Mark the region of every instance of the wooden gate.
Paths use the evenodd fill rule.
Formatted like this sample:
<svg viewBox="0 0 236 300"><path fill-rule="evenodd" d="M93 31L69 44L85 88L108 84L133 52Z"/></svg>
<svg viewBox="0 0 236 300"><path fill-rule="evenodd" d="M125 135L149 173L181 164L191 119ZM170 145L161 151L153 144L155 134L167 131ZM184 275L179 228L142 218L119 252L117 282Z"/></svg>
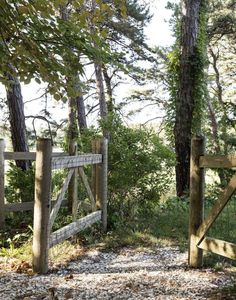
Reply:
<svg viewBox="0 0 236 300"><path fill-rule="evenodd" d="M189 225L189 265L192 267L201 267L203 262L203 250L209 251L231 259L236 259L236 244L230 243L229 242L213 238L207 237L207 233L234 193L236 189L236 175L235 173L225 188L221 193L217 201L213 206L206 217L204 217L204 178L205 168L236 168L236 156L228 155L229 156L217 155L206 155L204 152L204 138L200 136L192 139L191 148L190 179L190 202Z"/></svg>
<svg viewBox="0 0 236 300"><path fill-rule="evenodd" d="M33 239L33 271L39 273L46 273L48 269L48 249L65 240L98 221L102 221L102 229L106 232L107 224L107 165L108 157L107 139L96 140L93 146L93 153L70 156L60 153L52 153L52 143L50 139L39 139L37 143L37 149L36 153L8 152L4 152L4 141L0 139L0 229L3 229L5 224L5 213L15 211L34 210ZM21 203L5 204L4 199L4 161L9 159L28 160L36 160L35 175L35 190L34 201ZM72 223L63 227L52 233L53 224L64 199L66 191L71 183L73 186L72 193ZM78 204L77 187L76 183L77 179L75 175L79 175L85 187L90 200L92 213L82 218L77 219ZM68 173L66 177L59 193L58 193L56 201L52 202L51 195L51 184L52 170L68 169ZM90 187L89 182L82 167L87 165L93 165L92 176L93 182L93 188Z"/></svg>

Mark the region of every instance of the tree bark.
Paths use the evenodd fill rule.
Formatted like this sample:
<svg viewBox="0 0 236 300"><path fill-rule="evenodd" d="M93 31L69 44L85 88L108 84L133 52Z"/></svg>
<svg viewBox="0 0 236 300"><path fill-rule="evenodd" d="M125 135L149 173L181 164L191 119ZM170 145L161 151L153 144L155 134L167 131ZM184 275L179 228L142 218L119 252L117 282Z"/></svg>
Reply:
<svg viewBox="0 0 236 300"><path fill-rule="evenodd" d="M29 150L27 139L27 134L25 122L24 107L23 99L21 91L21 86L19 80L15 77L9 73L5 76L9 79L9 85L10 86L6 87L7 101L9 112L9 117L11 136L12 143L14 152L28 152ZM30 161L16 161L16 165L23 170L27 170L30 165Z"/></svg>
<svg viewBox="0 0 236 300"><path fill-rule="evenodd" d="M207 102L208 106L209 116L211 124L213 141L214 145L214 149L216 154L221 154L221 150L218 131L218 126L215 114L215 112L210 99L208 96ZM225 176L224 169L220 169L217 171L220 179L221 185L224 186L225 184Z"/></svg>
<svg viewBox="0 0 236 300"><path fill-rule="evenodd" d="M103 82L103 78L102 67L100 63L94 63L96 80L97 92L99 101L100 111L101 118L104 119L107 117L107 105L105 97L105 91Z"/></svg>
<svg viewBox="0 0 236 300"><path fill-rule="evenodd" d="M106 67L104 63L103 66L103 73L104 79L106 86L107 94L108 98L107 105L107 109L109 113L113 113L114 111L114 107L113 96L111 82L111 78L108 74L107 68Z"/></svg>
<svg viewBox="0 0 236 300"><path fill-rule="evenodd" d="M95 70L96 82L98 98L99 100L100 114L102 121L108 120L107 119L108 112L105 94L105 92L103 80L102 65L99 63L95 62L94 64ZM103 136L107 138L108 138L109 134L108 130L107 129L103 129Z"/></svg>
<svg viewBox="0 0 236 300"><path fill-rule="evenodd" d="M196 49L199 26L199 17L201 0L183 0L182 19L182 33L180 65L179 86L178 97L176 103L176 117L174 130L175 146L177 162L176 169L176 191L178 196L183 196L189 191L190 173L190 151L193 115L195 103L194 94L195 85L193 63L192 61L195 55Z"/></svg>
<svg viewBox="0 0 236 300"><path fill-rule="evenodd" d="M78 120L78 121L80 133L82 135L84 131L84 130L88 128L87 124L86 115L85 107L84 103L84 99L82 95L79 96L78 95L76 99L77 103Z"/></svg>

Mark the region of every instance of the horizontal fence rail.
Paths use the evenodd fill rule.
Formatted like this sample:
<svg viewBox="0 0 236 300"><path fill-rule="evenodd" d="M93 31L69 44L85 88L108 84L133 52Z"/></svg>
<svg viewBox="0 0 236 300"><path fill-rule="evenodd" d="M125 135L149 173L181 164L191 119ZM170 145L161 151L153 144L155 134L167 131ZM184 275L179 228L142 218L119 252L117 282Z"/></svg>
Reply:
<svg viewBox="0 0 236 300"><path fill-rule="evenodd" d="M101 220L101 211L96 211L76 221L71 223L52 233L50 237L49 247L52 247L76 234L80 231L81 231L95 223Z"/></svg>
<svg viewBox="0 0 236 300"><path fill-rule="evenodd" d="M36 158L36 152L4 152L4 159L7 160L35 160ZM60 152L54 152L53 154L52 152L52 157L61 157L68 156L68 153Z"/></svg>
<svg viewBox="0 0 236 300"><path fill-rule="evenodd" d="M202 168L235 168L236 166L236 156L234 155L203 155L205 156L200 156L199 161L199 167Z"/></svg>
<svg viewBox="0 0 236 300"><path fill-rule="evenodd" d="M44 138L37 141L36 152L6 152L4 139L0 139L0 229L4 229L5 225L5 217L6 213L22 211L33 211L34 216L33 221L33 241L32 250L33 254L32 267L34 272L42 274L48 272L48 252L50 248L67 239L97 222L101 222L101 228L105 233L107 229L107 187L108 141L104 138L94 141L92 147L93 153L83 154L77 154L77 147L76 143L71 144L69 148L69 153L57 152L52 152L52 143L51 139ZM4 168L6 160L22 160L35 161L35 179L34 200L25 202L15 203L5 203L5 184L5 177ZM84 186L91 204L90 210L88 210L93 212L83 218L78 219L79 198L77 192L78 190L77 183L79 176ZM66 205L68 210L72 215L72 223L52 233L53 224L57 216L60 207ZM52 171L59 169L68 169L68 173L63 182L60 191L57 193L56 200L52 200ZM92 165L91 169L92 173L90 181L83 168L85 165Z"/></svg>
<svg viewBox="0 0 236 300"><path fill-rule="evenodd" d="M230 259L236 260L236 245L232 243L217 239L208 237L205 237L201 243L198 247L199 248L203 250L209 251L222 256L226 257Z"/></svg>
<svg viewBox="0 0 236 300"><path fill-rule="evenodd" d="M31 202L14 203L8 203L4 205L4 211L7 213L11 212L28 211L33 211L34 207L34 201L29 201ZM67 200L65 199L63 199L61 206L66 206L67 204ZM53 209L54 205L58 202L56 200L52 200L51 203Z"/></svg>
<svg viewBox="0 0 236 300"><path fill-rule="evenodd" d="M56 158L52 158L52 169L56 169L69 168L74 168L82 166L87 165L102 163L102 155L100 154L82 154L78 156L73 156Z"/></svg>

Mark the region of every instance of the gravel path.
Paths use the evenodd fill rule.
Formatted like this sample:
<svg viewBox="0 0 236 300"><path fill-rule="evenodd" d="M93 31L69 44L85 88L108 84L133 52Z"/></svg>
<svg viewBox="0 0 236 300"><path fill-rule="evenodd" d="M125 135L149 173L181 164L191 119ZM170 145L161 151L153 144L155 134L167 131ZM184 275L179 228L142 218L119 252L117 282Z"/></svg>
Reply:
<svg viewBox="0 0 236 300"><path fill-rule="evenodd" d="M87 252L85 256L80 260L71 262L65 267L61 268L43 276L33 276L0 270L0 299L22 299L26 300L35 299L49 299L53 300L60 299L100 299L104 300L113 299L138 299L154 299L158 300L191 299L195 300L202 299L236 299L236 296L232 298L223 298L217 291L218 288L231 284L233 281L233 277L230 273L220 272L215 272L211 269L193 270L188 268L186 264L188 254L179 252L178 248L172 247L164 247L154 250L147 250L139 252L136 249L124 248L118 252L110 252L106 253L95 250Z"/></svg>

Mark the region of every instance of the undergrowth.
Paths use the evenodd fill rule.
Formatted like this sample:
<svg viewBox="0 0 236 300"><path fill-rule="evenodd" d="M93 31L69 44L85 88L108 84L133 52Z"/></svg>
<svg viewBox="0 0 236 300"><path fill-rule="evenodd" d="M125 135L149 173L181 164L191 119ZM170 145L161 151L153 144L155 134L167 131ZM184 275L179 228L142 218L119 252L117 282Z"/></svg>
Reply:
<svg viewBox="0 0 236 300"><path fill-rule="evenodd" d="M102 251L116 251L125 246L134 247L139 251L147 248L152 249L164 246L178 246L181 251L187 251L188 245L188 215L189 205L188 200L183 200L175 197L162 200L156 207L149 209L147 208L139 212L128 219L124 219L120 218L120 222L115 224L111 224L107 233L103 234L100 229L100 225L97 224L92 227L81 232L75 237L55 247L50 250L50 260L51 266L59 265L67 262L72 259L80 257L87 249L96 248ZM0 234L0 263L6 263L13 260L19 263L25 261L31 264L32 254L31 248L32 242L32 224L32 213L24 214L24 222L20 222L23 220L23 214L19 213L13 213L7 220L7 226L6 230ZM234 265L233 262L219 256L208 253L205 256L204 262L206 267L213 267L217 271L224 269L226 267ZM64 207L60 212L55 224L54 229L55 230L71 222L71 219L66 212ZM222 234L221 226L219 225L212 229L212 237ZM228 221L228 215L223 215L220 222Z"/></svg>

